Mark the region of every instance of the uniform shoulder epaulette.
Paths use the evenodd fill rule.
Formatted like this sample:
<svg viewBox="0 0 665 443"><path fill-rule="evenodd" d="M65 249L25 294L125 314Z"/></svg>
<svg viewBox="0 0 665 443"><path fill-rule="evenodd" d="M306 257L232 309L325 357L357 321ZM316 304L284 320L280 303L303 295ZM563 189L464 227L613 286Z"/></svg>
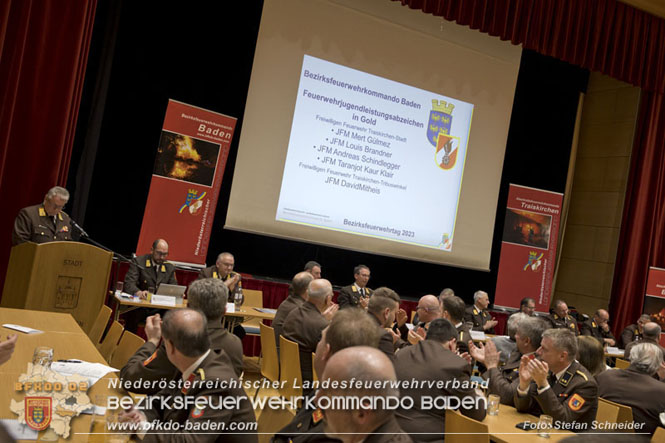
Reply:
<svg viewBox="0 0 665 443"><path fill-rule="evenodd" d="M588 378L585 373L579 370L577 370L576 373L582 377L583 377L585 381L588 381Z"/></svg>
<svg viewBox="0 0 665 443"><path fill-rule="evenodd" d="M565 387L567 387L574 374L572 372L568 371L566 371L560 378L558 383Z"/></svg>

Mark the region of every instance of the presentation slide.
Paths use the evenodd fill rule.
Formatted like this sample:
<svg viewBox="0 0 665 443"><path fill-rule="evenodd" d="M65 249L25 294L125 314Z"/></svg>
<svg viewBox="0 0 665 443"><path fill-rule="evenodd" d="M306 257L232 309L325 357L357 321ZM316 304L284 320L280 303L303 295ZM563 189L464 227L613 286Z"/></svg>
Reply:
<svg viewBox="0 0 665 443"><path fill-rule="evenodd" d="M472 104L310 56L304 55L276 216L278 220L368 236L449 251L453 249L456 218L473 113Z"/></svg>

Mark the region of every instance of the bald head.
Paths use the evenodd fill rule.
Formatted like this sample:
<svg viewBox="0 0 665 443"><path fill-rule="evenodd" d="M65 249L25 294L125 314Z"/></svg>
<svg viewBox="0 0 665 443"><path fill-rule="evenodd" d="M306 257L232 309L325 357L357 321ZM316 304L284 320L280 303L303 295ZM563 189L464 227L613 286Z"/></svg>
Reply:
<svg viewBox="0 0 665 443"><path fill-rule="evenodd" d="M152 258L154 263L159 264L163 264L168 256L169 250L169 246L167 242L163 239L156 239L152 245L151 252Z"/></svg>
<svg viewBox="0 0 665 443"><path fill-rule="evenodd" d="M659 340L661 332L661 327L657 323L653 322L646 322L643 327L643 338L646 339Z"/></svg>
<svg viewBox="0 0 665 443"><path fill-rule="evenodd" d="M393 381L397 379L393 365L385 354L377 349L372 347L362 346L355 346L340 350L331 357L326 366L323 376L324 379L336 380L340 381L353 379L366 381ZM356 390L359 392L364 392L368 390L364 387Z"/></svg>
<svg viewBox="0 0 665 443"><path fill-rule="evenodd" d="M333 294L332 284L326 279L315 279L310 282L307 290L308 296L308 301L317 306L322 312L327 307Z"/></svg>
<svg viewBox="0 0 665 443"><path fill-rule="evenodd" d="M205 317L200 311L188 308L183 309L169 310L164 316L161 327L163 339L168 342L182 355L195 358L204 354L210 348L210 344L207 329L207 322Z"/></svg>
<svg viewBox="0 0 665 443"><path fill-rule="evenodd" d="M307 297L307 290L309 285L314 278L308 271L304 271L298 273L293 277L292 284L293 293L301 298L306 299Z"/></svg>
<svg viewBox="0 0 665 443"><path fill-rule="evenodd" d="M433 295L425 295L419 299L417 308L419 319L422 322L428 323L433 320L441 317L441 307L439 301L437 297Z"/></svg>

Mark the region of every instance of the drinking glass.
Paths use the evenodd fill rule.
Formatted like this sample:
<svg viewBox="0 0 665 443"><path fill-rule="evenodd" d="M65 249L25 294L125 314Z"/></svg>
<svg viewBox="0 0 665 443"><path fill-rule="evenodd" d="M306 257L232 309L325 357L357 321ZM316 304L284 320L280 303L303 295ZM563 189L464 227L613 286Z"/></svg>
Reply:
<svg viewBox="0 0 665 443"><path fill-rule="evenodd" d="M487 410L488 415L498 415L499 409L500 399L501 398L497 395L492 394L488 396L488 412Z"/></svg>
<svg viewBox="0 0 665 443"><path fill-rule="evenodd" d="M543 414L544 415L540 415L538 426L538 435L545 438L549 438L551 429L553 424L553 419L551 416Z"/></svg>
<svg viewBox="0 0 665 443"><path fill-rule="evenodd" d="M122 294L123 293L124 285L124 281L117 281L116 284L116 291L118 294Z"/></svg>

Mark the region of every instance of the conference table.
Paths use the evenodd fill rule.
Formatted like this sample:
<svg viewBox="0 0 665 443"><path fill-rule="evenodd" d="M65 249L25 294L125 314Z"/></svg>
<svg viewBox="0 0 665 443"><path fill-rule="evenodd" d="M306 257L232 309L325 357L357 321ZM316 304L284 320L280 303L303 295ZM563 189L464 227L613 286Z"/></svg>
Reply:
<svg viewBox="0 0 665 443"><path fill-rule="evenodd" d="M238 307L230 307L234 304L229 303L223 319L224 326L231 330L237 325L251 319L270 320L274 319L276 310L245 305ZM139 308L162 309L167 310L187 307L187 300L183 300L182 304L169 305L154 303L145 300L129 299L114 293L114 299L117 305L115 312L115 320L117 321L120 315L131 310Z"/></svg>
<svg viewBox="0 0 665 443"><path fill-rule="evenodd" d="M551 429L549 438L539 436L537 430L522 430L516 427L517 424L527 421L537 424L539 419L529 414L518 412L514 407L501 404L499 407L499 414L494 416L487 415L482 423L488 426L488 430L491 440L500 443L536 443L557 442L571 436L575 435L573 432L565 430Z"/></svg>
<svg viewBox="0 0 665 443"><path fill-rule="evenodd" d="M29 327L44 332L35 334L27 334L0 326L0 334L4 342L8 334L18 334L18 339L11 360L0 366L0 419L16 419L17 415L10 410L10 399L22 402L24 397L23 393L15 391L15 385L21 374L26 373L28 363L32 361L34 349L39 346L46 346L54 349L53 361L77 359L93 363L108 364L70 314L5 308L0 308L0 325L11 324ZM70 436L66 440L61 438L54 441L73 442L103 441L103 435L89 435L92 418L92 414L81 414L71 419ZM118 377L112 371L98 381L88 389L87 394L93 404L102 399L98 406L104 406L109 396L123 397L129 394L108 385ZM49 430L40 432L41 437Z"/></svg>

